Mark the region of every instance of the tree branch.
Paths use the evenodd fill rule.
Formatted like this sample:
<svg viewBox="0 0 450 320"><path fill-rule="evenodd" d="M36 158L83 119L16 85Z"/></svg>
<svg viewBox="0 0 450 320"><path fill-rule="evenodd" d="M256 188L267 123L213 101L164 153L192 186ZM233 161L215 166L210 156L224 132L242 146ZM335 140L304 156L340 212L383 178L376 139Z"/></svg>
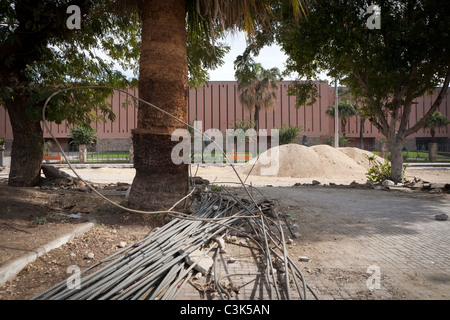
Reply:
<svg viewBox="0 0 450 320"><path fill-rule="evenodd" d="M381 132L384 134L384 129L382 125L373 117L371 116L368 120Z"/></svg>
<svg viewBox="0 0 450 320"><path fill-rule="evenodd" d="M377 115L380 121L379 123L374 117L374 115L369 115L369 121L381 132L386 135L389 129L389 125L386 118L382 112L381 108L377 107ZM352 72L355 78L359 84L363 89L365 91L365 95L369 100L370 105L374 106L377 104L372 95L370 94L369 89L367 84L359 73L353 69L352 68Z"/></svg>
<svg viewBox="0 0 450 320"><path fill-rule="evenodd" d="M433 114L433 113L437 111L443 99L446 95L447 94L448 88L450 81L450 67L447 72L446 78L445 78L443 86L440 91L438 95L438 96L429 110L420 121L417 122L414 126L409 129L405 131L405 137L410 135L416 132L424 126L425 124Z"/></svg>

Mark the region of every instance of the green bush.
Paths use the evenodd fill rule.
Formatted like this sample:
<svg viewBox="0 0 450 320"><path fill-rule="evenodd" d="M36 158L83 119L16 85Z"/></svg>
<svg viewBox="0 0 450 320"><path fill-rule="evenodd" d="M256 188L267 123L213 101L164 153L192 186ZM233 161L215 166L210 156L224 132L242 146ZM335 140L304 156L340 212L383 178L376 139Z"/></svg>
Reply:
<svg viewBox="0 0 450 320"><path fill-rule="evenodd" d="M93 144L97 139L96 131L93 128L85 126L82 126L71 129L72 139L71 144L73 144L77 146L81 145L85 145L89 146Z"/></svg>
<svg viewBox="0 0 450 320"><path fill-rule="evenodd" d="M300 132L302 129L302 127L294 126L288 126L282 125L279 131L279 145L289 144L294 142L297 137L299 136Z"/></svg>
<svg viewBox="0 0 450 320"><path fill-rule="evenodd" d="M350 139L344 136L340 136L339 139L339 147L345 147L349 141ZM334 136L330 136L329 138L325 138L324 140L324 144L331 145L329 146L334 146Z"/></svg>
<svg viewBox="0 0 450 320"><path fill-rule="evenodd" d="M391 178L391 166L388 160L384 158L384 163L381 163L381 162L377 160L375 155L371 156L364 154L365 156L369 161L370 168L366 174L367 180L373 183L379 182L380 183ZM403 169L403 175L405 175L406 170L407 166L405 165Z"/></svg>

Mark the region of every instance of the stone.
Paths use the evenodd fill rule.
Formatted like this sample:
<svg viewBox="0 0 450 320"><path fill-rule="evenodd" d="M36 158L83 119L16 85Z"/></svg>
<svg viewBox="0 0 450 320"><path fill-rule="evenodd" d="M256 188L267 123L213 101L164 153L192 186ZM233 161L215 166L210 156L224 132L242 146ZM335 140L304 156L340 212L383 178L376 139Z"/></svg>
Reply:
<svg viewBox="0 0 450 320"><path fill-rule="evenodd" d="M231 257L228 259L228 263L235 263L236 261L236 259Z"/></svg>
<svg viewBox="0 0 450 320"><path fill-rule="evenodd" d="M203 275L201 274L203 273L199 272L195 274L194 278L197 280L201 279Z"/></svg>
<svg viewBox="0 0 450 320"><path fill-rule="evenodd" d="M312 185L319 185L322 183L320 181L314 180L312 181Z"/></svg>
<svg viewBox="0 0 450 320"><path fill-rule="evenodd" d="M214 239L217 243L219 247L220 251L220 253L226 253L225 242L225 240L220 236L215 237Z"/></svg>
<svg viewBox="0 0 450 320"><path fill-rule="evenodd" d="M431 189L445 189L447 184L445 183L431 183L430 186Z"/></svg>
<svg viewBox="0 0 450 320"><path fill-rule="evenodd" d="M76 189L77 190L83 192L88 192L91 190L87 187L85 186L81 186Z"/></svg>
<svg viewBox="0 0 450 320"><path fill-rule="evenodd" d="M431 183L425 182L423 183L423 187L421 188L426 189L430 189L431 187Z"/></svg>
<svg viewBox="0 0 450 320"><path fill-rule="evenodd" d="M444 221L448 220L448 215L444 214L437 214L436 216L435 214L435 219L439 221Z"/></svg>
<svg viewBox="0 0 450 320"><path fill-rule="evenodd" d="M382 182L382 186L384 187L395 186L395 183L393 181L389 180L385 180Z"/></svg>
<svg viewBox="0 0 450 320"><path fill-rule="evenodd" d="M126 247L127 243L124 241L120 241L122 242L119 242L118 246L119 248L123 248Z"/></svg>
<svg viewBox="0 0 450 320"><path fill-rule="evenodd" d="M423 183L422 181L419 181L415 183L412 187L414 189L422 189L424 184Z"/></svg>
<svg viewBox="0 0 450 320"><path fill-rule="evenodd" d="M95 253L89 252L86 257L86 259L93 259L95 255L93 254Z"/></svg>
<svg viewBox="0 0 450 320"><path fill-rule="evenodd" d="M58 169L51 165L47 165L43 164L42 163L41 168L46 178L50 180L56 180L70 178L72 177L68 174Z"/></svg>
<svg viewBox="0 0 450 320"><path fill-rule="evenodd" d="M196 249L196 250L189 254L185 259L186 263L190 265L196 264L194 267L194 269L200 272L205 275L208 273L213 264L213 260L209 255L205 255L205 254L202 250L198 249Z"/></svg>
<svg viewBox="0 0 450 320"><path fill-rule="evenodd" d="M299 258L298 256L298 261L303 262L309 262L310 259L308 257L304 256L300 256Z"/></svg>

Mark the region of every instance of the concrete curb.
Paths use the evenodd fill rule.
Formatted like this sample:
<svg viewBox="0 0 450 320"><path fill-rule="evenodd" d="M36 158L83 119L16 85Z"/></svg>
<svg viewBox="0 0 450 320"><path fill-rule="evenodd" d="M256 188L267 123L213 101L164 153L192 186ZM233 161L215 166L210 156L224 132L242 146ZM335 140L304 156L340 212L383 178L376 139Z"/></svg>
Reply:
<svg viewBox="0 0 450 320"><path fill-rule="evenodd" d="M39 257L48 252L63 245L69 241L91 229L95 224L91 222L80 225L71 232L64 235L46 244L35 249L34 251L0 265L0 286L4 285L8 281L12 279L29 263L35 261Z"/></svg>

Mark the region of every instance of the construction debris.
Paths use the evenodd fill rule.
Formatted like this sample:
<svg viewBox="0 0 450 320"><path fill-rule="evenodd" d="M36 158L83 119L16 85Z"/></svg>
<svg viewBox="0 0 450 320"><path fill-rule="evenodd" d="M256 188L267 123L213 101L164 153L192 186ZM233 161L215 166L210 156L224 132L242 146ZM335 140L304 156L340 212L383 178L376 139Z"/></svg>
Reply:
<svg viewBox="0 0 450 320"><path fill-rule="evenodd" d="M444 214L437 214L436 216L435 214L435 219L439 221L447 221L448 219L448 215Z"/></svg>
<svg viewBox="0 0 450 320"><path fill-rule="evenodd" d="M314 293L306 283L300 270L290 258L285 245L284 235L278 218L272 218L260 211L257 205L267 200L238 198L230 193L204 192L199 193L191 208L192 214L188 216L176 217L159 229L155 230L137 243L128 247L85 270L80 272L80 288L68 288L66 280L38 295L33 299L52 300L71 299L75 300L92 299L110 299L114 300L135 299L175 299L185 284L191 284L199 290L212 292L223 299L239 294L239 289L231 282L225 283L222 279L233 275L228 274L219 278L216 272L219 263L226 263L237 260L233 258L219 260L218 257L225 248L225 240L236 245L237 236L230 236L231 232L244 233L247 239L246 243L259 252L260 259L258 265L260 270L257 276L265 279L270 299L292 299L291 291L296 290L300 299L306 299L308 292ZM209 279L206 285L197 284L198 279ZM195 275L201 273L208 278ZM283 277L276 276L282 273Z"/></svg>
<svg viewBox="0 0 450 320"><path fill-rule="evenodd" d="M204 275L208 273L210 269L213 265L213 261L211 257L206 254L206 253L202 251L204 250L198 249L189 254L185 259L187 264L191 266L194 266L194 269L200 272Z"/></svg>

